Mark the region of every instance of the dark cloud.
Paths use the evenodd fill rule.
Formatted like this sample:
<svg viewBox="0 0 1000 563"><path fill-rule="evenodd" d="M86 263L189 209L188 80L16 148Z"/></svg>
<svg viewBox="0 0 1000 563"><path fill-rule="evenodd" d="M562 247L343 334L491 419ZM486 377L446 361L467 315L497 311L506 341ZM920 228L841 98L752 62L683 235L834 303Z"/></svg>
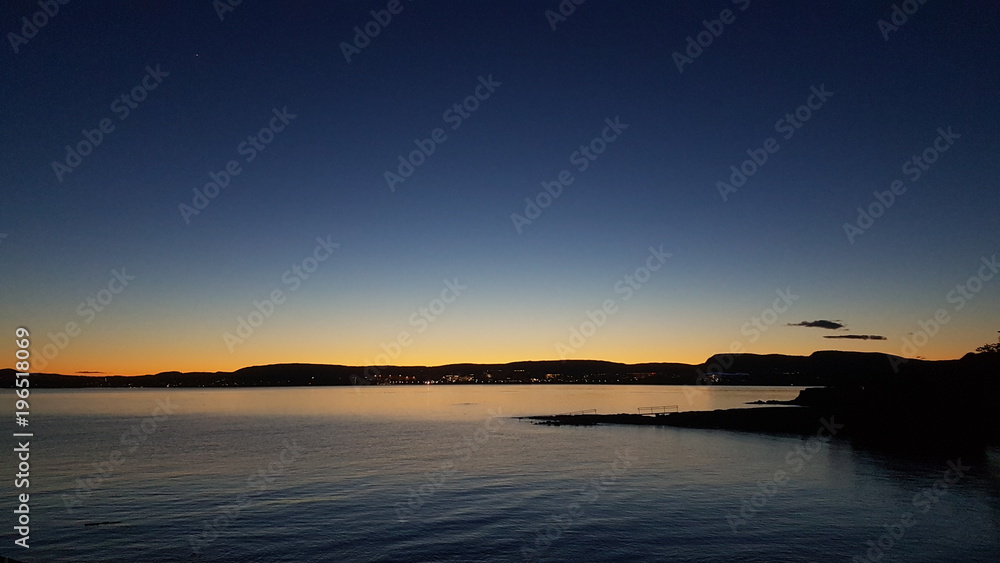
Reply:
<svg viewBox="0 0 1000 563"><path fill-rule="evenodd" d="M840 329L846 326L837 321L823 320L816 320L814 321L802 321L798 323L788 323L787 326L813 327L834 330Z"/></svg>
<svg viewBox="0 0 1000 563"><path fill-rule="evenodd" d="M76 373L81 374L97 374L106 373L102 371L101 371L79 370L81 371L76 371Z"/></svg>
<svg viewBox="0 0 1000 563"><path fill-rule="evenodd" d="M830 335L824 336L824 338L843 339L873 340L888 340L885 336L878 335L856 334L847 334L843 335Z"/></svg>

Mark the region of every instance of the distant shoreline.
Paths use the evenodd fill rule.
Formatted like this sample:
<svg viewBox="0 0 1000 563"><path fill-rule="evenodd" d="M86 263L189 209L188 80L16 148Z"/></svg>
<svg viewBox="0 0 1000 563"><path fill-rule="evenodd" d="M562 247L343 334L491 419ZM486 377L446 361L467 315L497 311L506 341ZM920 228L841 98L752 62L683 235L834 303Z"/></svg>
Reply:
<svg viewBox="0 0 1000 563"><path fill-rule="evenodd" d="M978 354L970 354L958 360L917 360L879 353L820 351L807 356L742 354L715 354L700 365L662 362L630 364L593 360L556 360L515 362L500 364L453 364L438 366L355 366L312 364L279 364L247 367L231 372L165 372L139 376L31 373L32 388L217 387L450 384L597 384L791 386L822 386L865 383L903 377L913 374L933 373L943 377L965 371ZM3 368L0 372L0 388L13 388L16 371Z"/></svg>

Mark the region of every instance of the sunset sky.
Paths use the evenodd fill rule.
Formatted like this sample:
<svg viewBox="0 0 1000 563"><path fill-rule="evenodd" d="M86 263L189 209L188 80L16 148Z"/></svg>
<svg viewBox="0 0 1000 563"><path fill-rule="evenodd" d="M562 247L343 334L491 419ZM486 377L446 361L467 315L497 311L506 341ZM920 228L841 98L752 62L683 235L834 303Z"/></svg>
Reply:
<svg viewBox="0 0 1000 563"><path fill-rule="evenodd" d="M562 16L559 2L246 2L221 13L207 0L166 6L72 2L41 18L37 2L16 1L6 10L0 181L0 320L8 335L0 349L13 367L15 327L29 328L38 372L127 374L223 370L279 362L422 365L560 358L699 363L718 352L806 354L825 349L872 351L932 359L956 358L997 337L1000 302L1000 231L997 3L928 2L893 25L893 2L810 5L750 1L586 2Z"/></svg>

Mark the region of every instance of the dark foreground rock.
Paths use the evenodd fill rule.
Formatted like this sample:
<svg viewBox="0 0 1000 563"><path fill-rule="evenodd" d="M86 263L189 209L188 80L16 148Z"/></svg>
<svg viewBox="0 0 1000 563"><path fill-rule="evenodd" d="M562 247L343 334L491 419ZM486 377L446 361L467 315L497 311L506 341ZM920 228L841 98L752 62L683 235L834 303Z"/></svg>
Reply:
<svg viewBox="0 0 1000 563"><path fill-rule="evenodd" d="M983 450L986 446L1000 445L1000 424L995 415L1000 394L1000 354L980 354L964 357L956 370L946 377L936 371L912 371L906 375L832 387L804 389L794 400L782 403L791 406L770 406L710 411L674 413L646 416L636 414L584 415L564 415L529 417L541 423L562 425L627 424L777 433L813 434L826 424L837 427L836 437L892 449L926 452Z"/></svg>
<svg viewBox="0 0 1000 563"><path fill-rule="evenodd" d="M565 425L624 424L635 425L647 425L778 433L813 434L821 427L823 415L816 409L804 407L762 407L756 408L685 412L662 414L655 416L623 413L615 414L560 415L524 417L542 424Z"/></svg>

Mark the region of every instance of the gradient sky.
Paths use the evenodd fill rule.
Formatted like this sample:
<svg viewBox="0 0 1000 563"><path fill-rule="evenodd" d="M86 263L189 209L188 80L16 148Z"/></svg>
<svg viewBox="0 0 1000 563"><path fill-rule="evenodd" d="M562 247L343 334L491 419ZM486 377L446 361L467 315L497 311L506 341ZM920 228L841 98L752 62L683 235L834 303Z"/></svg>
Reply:
<svg viewBox="0 0 1000 563"><path fill-rule="evenodd" d="M717 351L805 354L824 349L875 351L934 359L958 357L996 338L1000 278L982 264L1000 252L998 4L930 0L884 36L878 22L892 18L893 2L816 3L739 1L585 2L552 28L546 10L559 11L559 2L409 2L348 62L341 47L388 2L244 2L220 18L208 0L161 7L150 3L68 3L15 52L10 34L3 48L0 238L0 318L8 337L0 349L13 366L15 326L31 329L36 371L138 374L172 370L222 370L278 362L432 364L560 358L700 362ZM393 192L383 177L437 127L448 137ZM539 216L518 231L511 219L564 169L575 178ZM188 223L179 209L233 159L241 172ZM771 137L779 146L739 190L723 198L717 185ZM905 190L864 233L849 239L844 228L899 178ZM114 127L79 165L59 179L52 166L106 118ZM570 158L616 118L628 126L583 172ZM250 162L238 148L284 108L294 116ZM709 45L678 70L677 54L727 8L733 15ZM275 289L286 299L240 343L225 340ZM959 135L915 181L903 165L935 144L939 128ZM813 88L833 92L787 140L777 122L809 101ZM284 274L314 253L317 237L340 245L306 280ZM458 126L445 112L476 92L481 77L499 83ZM166 75L125 116L121 100L157 65ZM21 33L23 19L41 10L35 2L15 1L3 16L3 33ZM625 299L628 280L649 258L651 246L671 256ZM591 336L571 341L571 334L609 299L613 311ZM114 270L135 277L117 294L106 292ZM434 303L455 279L466 288L450 304ZM797 297L785 311L768 313L781 290ZM837 321L844 329L787 326L816 319ZM941 309L949 316L936 331L925 322ZM969 298L951 292L974 277ZM99 313L86 301L112 297ZM66 323L77 323L79 334L62 336ZM826 337L876 334L886 340Z"/></svg>

